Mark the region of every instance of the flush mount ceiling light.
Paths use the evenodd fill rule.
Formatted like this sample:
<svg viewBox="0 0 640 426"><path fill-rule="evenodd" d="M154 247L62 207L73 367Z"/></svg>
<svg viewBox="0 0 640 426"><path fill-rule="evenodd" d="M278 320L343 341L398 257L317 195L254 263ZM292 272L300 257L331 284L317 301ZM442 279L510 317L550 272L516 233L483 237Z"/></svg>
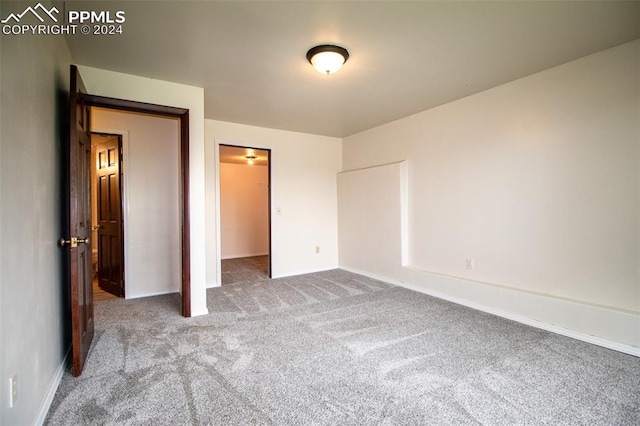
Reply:
<svg viewBox="0 0 640 426"><path fill-rule="evenodd" d="M349 54L347 50L339 46L333 45L320 45L312 48L307 52L306 56L308 60L318 72L327 75L333 74L339 70L349 57Z"/></svg>
<svg viewBox="0 0 640 426"><path fill-rule="evenodd" d="M245 158L247 159L247 163L250 165L253 165L255 159L256 161L257 157L253 155L246 155Z"/></svg>

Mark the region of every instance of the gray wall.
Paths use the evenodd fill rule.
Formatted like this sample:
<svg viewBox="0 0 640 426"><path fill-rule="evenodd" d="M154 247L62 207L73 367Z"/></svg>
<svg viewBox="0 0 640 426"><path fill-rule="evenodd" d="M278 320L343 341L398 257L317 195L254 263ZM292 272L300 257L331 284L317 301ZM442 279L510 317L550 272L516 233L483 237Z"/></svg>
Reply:
<svg viewBox="0 0 640 426"><path fill-rule="evenodd" d="M0 193L1 204L0 219L0 425L33 424L43 419L48 397L52 396L66 351L70 345L68 326L62 318L68 318L68 291L63 283L62 251L55 242L63 235L61 168L63 149L63 126L68 94L70 54L64 39L58 36L2 35L0 39L1 62ZM9 378L17 374L19 394L14 407L9 409ZM16 7L24 9L26 3L1 2L0 15L5 16Z"/></svg>

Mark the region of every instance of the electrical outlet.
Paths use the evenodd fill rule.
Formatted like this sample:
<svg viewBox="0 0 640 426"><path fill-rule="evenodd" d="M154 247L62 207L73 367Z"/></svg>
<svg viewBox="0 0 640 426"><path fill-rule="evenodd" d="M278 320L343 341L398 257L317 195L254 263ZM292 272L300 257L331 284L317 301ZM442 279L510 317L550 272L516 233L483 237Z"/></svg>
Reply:
<svg viewBox="0 0 640 426"><path fill-rule="evenodd" d="M475 259L473 258L467 258L466 261L466 268L472 270L476 269L475 268Z"/></svg>
<svg viewBox="0 0 640 426"><path fill-rule="evenodd" d="M320 246L316 246L315 249L316 254L319 254L320 252Z"/></svg>
<svg viewBox="0 0 640 426"><path fill-rule="evenodd" d="M17 399L18 394L17 381L17 373L10 378L10 382L9 384L10 388L9 392L10 398L9 404L9 408L11 408L14 406Z"/></svg>

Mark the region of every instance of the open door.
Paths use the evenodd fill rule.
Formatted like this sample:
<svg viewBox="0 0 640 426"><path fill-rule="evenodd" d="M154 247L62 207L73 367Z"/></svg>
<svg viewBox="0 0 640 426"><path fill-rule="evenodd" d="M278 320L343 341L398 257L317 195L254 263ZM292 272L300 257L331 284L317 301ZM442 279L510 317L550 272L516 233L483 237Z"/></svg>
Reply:
<svg viewBox="0 0 640 426"><path fill-rule="evenodd" d="M60 239L60 246L69 247L69 260L71 299L72 342L73 374L78 377L83 369L94 334L94 319L90 237L92 228L91 219L91 168L90 116L91 106L160 115L178 118L180 122L181 148L181 184L182 188L181 215L182 243L182 281L181 286L182 312L185 317L191 317L190 237L189 202L189 109L142 103L87 94L78 70L76 66L71 65L70 86L70 115L68 168L69 176L69 235Z"/></svg>
<svg viewBox="0 0 640 426"><path fill-rule="evenodd" d="M91 203L90 180L91 152L90 133L90 107L83 97L86 91L77 68L71 65L70 87L69 172L69 236L60 240L60 245L69 247L71 303L73 372L75 377L81 374L94 334L93 290L92 284L90 242L91 228Z"/></svg>
<svg viewBox="0 0 640 426"><path fill-rule="evenodd" d="M97 202L96 206L97 210L98 262L98 284L101 289L118 297L124 297L124 281L122 225L121 178L121 155L122 149L120 137L115 135L103 135L94 146L96 158L95 171Z"/></svg>

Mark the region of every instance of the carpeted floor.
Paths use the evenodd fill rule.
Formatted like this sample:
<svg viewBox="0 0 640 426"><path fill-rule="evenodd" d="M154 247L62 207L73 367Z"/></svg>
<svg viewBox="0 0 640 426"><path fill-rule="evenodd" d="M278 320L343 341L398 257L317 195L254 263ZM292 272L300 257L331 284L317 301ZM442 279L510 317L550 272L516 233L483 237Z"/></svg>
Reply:
<svg viewBox="0 0 640 426"><path fill-rule="evenodd" d="M240 258L224 259L221 262L221 273L222 285L234 284L252 282L268 279L269 263L269 256L256 256Z"/></svg>
<svg viewBox="0 0 640 426"><path fill-rule="evenodd" d="M511 425L635 425L640 424L640 359L526 326L338 269L309 275L225 286L208 291L209 316L186 319L179 316L180 296L173 295L133 300L115 300L96 303L96 336L83 374L79 379L65 373L45 423L51 425L415 425L456 424Z"/></svg>

